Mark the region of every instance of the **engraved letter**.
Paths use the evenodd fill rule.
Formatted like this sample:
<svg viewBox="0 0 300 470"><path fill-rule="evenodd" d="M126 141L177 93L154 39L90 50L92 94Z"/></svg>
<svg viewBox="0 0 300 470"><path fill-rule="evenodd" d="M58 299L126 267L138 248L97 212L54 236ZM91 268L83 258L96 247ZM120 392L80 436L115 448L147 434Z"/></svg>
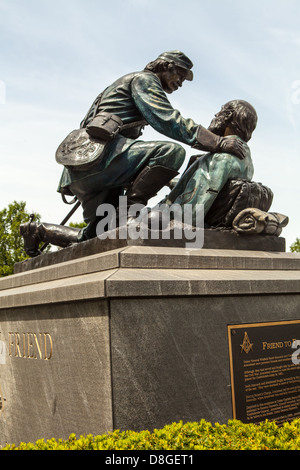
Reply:
<svg viewBox="0 0 300 470"><path fill-rule="evenodd" d="M20 335L19 333L15 333L15 357L22 357L20 349Z"/></svg>
<svg viewBox="0 0 300 470"><path fill-rule="evenodd" d="M27 358L34 358L34 354L33 339L33 333L27 333L27 341L28 351Z"/></svg>
<svg viewBox="0 0 300 470"><path fill-rule="evenodd" d="M23 358L26 358L26 334L24 333L22 334L23 338Z"/></svg>
<svg viewBox="0 0 300 470"><path fill-rule="evenodd" d="M52 356L53 350L53 342L50 334L48 333L44 333L44 355L45 353L44 359L46 360L50 360ZM48 353L47 350L47 337L49 340L50 350Z"/></svg>
<svg viewBox="0 0 300 470"><path fill-rule="evenodd" d="M37 336L38 335L34 334L34 339L37 351L38 351L39 357L41 360L42 358L41 346L42 340L42 333L40 333L40 345L37 338ZM35 356L34 356L37 360L37 355L35 351Z"/></svg>
<svg viewBox="0 0 300 470"><path fill-rule="evenodd" d="M13 337L11 336L15 334L13 333L9 333L9 356L12 357L12 347L14 344L14 342L13 342L11 337Z"/></svg>

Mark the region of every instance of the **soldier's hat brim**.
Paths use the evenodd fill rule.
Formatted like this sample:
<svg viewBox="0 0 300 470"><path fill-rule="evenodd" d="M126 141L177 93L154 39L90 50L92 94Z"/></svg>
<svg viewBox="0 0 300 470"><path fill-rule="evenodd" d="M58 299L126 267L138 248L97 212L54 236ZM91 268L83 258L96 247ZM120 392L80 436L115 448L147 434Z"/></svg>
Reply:
<svg viewBox="0 0 300 470"><path fill-rule="evenodd" d="M183 68L186 72L186 80L191 81L193 80L193 73L190 69L194 66L192 62L183 52L176 50L172 51L165 52L159 55L158 59L166 60L167 61L171 63L173 63L178 67Z"/></svg>

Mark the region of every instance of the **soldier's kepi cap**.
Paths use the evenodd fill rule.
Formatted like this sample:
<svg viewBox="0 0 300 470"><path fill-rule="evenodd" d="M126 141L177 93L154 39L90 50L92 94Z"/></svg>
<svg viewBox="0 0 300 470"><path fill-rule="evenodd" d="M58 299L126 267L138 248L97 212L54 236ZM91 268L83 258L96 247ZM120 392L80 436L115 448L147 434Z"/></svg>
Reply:
<svg viewBox="0 0 300 470"><path fill-rule="evenodd" d="M190 69L193 67L193 63L191 61L183 52L176 50L172 51L165 52L159 55L158 59L166 60L166 61L170 62L174 62L175 65L182 68L186 70L187 74L186 79L190 81L194 80L193 79L193 73Z"/></svg>

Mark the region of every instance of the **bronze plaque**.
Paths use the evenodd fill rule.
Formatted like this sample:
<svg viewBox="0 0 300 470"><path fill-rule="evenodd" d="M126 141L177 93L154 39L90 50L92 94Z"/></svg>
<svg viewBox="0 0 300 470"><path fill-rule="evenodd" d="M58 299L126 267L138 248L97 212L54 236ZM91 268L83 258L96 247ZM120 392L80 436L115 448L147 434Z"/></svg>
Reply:
<svg viewBox="0 0 300 470"><path fill-rule="evenodd" d="M232 396L233 418L240 420L245 423L256 423L267 420L274 421L278 424L291 421L300 416L300 320L249 324L228 325L228 335Z"/></svg>

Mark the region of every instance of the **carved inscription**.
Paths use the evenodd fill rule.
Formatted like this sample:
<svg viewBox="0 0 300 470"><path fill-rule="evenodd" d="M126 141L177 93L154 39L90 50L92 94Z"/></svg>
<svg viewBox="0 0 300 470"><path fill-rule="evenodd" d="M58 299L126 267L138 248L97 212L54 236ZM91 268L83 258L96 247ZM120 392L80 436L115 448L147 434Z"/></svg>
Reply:
<svg viewBox="0 0 300 470"><path fill-rule="evenodd" d="M268 357L259 360L243 361L244 369L245 392L246 404L246 413L248 421L264 420L267 416L269 418L276 414L282 415L285 420L286 414L292 413L294 418L300 415L299 404L300 388L299 366L294 365L291 360L291 354Z"/></svg>
<svg viewBox="0 0 300 470"><path fill-rule="evenodd" d="M8 338L7 343L8 357L20 358L27 359L36 359L48 361L52 358L53 352L53 340L50 334L46 332L45 333L23 332L8 332Z"/></svg>

